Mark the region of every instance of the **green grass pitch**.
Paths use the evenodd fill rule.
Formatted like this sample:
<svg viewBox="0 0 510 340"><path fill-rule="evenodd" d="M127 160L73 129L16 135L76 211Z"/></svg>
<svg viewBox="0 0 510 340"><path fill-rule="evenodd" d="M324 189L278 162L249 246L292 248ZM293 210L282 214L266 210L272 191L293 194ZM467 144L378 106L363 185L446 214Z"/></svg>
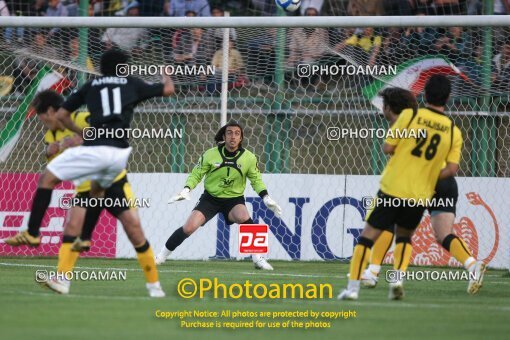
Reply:
<svg viewBox="0 0 510 340"><path fill-rule="evenodd" d="M56 259L0 258L0 339L57 339L61 338L84 339L204 339L208 336L218 339L259 339L263 336L272 339L345 339L349 338L400 339L432 338L459 339L508 339L510 332L510 278L507 271L488 270L486 274L483 288L477 296L469 296L466 292L467 282L425 281L406 281L406 298L402 301L387 301L388 287L383 278L376 289L362 289L359 302L336 301L336 294L345 286L348 265L332 262L272 262L275 272L263 272L254 270L250 261L169 261L159 268L161 282L167 294L164 299L152 299L147 296L143 276L135 260L79 259L77 270L119 268L127 268L127 281L74 281L68 296L58 295L36 284L34 278L36 269L53 269ZM357 318L330 320L331 327L324 329L212 329L183 329L177 319L158 319L155 315L156 310L170 311L199 310L219 311L223 310L240 311L329 311L356 310ZM241 283L250 280L252 284L261 283L319 283L330 284L334 287L332 299L266 299L262 300L197 298L183 299L177 295L177 281L187 277L196 279L217 277L224 284Z"/></svg>

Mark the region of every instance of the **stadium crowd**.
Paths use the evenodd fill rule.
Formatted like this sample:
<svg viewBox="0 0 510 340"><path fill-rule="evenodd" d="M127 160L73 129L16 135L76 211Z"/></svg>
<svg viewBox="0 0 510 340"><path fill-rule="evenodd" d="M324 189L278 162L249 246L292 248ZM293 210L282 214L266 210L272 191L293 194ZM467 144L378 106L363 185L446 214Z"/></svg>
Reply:
<svg viewBox="0 0 510 340"><path fill-rule="evenodd" d="M287 37L285 66L287 79L296 79L296 65L302 63L346 63L342 55L353 55L369 65L380 64L398 64L418 56L440 54L444 55L477 84L481 82L483 44L481 29L456 27L444 28L379 28L361 27L357 29L324 28L297 28L288 30ZM135 60L159 60L169 64L186 65L210 65L221 66L223 33L221 29L118 28L98 29L88 29L88 52L86 68L89 72L97 68L98 56L106 49L118 47L130 52ZM249 15L277 15L277 10L274 0L90 0L87 16L223 16L227 9L232 16ZM416 16L466 14L473 15L484 14L483 1L477 0L303 0L300 10L289 15L315 16L324 15L412 15ZM241 34L233 28L230 33L229 87L242 87L248 84L271 86L276 65L277 29L258 30L253 34ZM2 34L3 44L33 48L36 53L43 53L51 58L73 62L79 59L79 30L70 28L30 29L19 28L4 28ZM80 16L79 0L0 0L0 16ZM492 90L504 92L510 91L510 39L504 28L494 29L492 53ZM14 79L11 92L22 92L35 70L30 60L19 59L11 73ZM198 79L181 79L181 83L200 84L200 90L213 94L218 92L222 80L216 76ZM493 14L510 14L510 0L496 0L494 4ZM314 89L328 79L315 78L294 82L298 87L312 85Z"/></svg>

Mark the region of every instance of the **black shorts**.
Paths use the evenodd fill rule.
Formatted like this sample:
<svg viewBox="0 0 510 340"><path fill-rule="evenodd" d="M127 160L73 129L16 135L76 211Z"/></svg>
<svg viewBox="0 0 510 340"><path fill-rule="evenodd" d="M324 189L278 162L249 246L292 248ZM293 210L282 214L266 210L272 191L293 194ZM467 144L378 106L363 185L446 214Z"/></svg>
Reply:
<svg viewBox="0 0 510 340"><path fill-rule="evenodd" d="M131 187L126 175L119 180L113 183L112 186L105 190L105 198L109 198L116 201L121 202L126 202L130 200L135 200ZM123 204L116 206L109 206L105 209L112 215L117 218L122 212L130 209L130 206L125 206ZM90 191L83 192L77 192L76 197L85 199L90 197ZM82 206L80 207L86 208L86 206Z"/></svg>
<svg viewBox="0 0 510 340"><path fill-rule="evenodd" d="M245 205L245 200L244 196L242 196L231 198L218 198L211 195L205 191L201 196L198 203L193 210L197 210L204 214L206 221L203 223L205 224L217 214L222 213L227 224L229 225L235 223L228 220L228 214L236 205L240 204Z"/></svg>
<svg viewBox="0 0 510 340"><path fill-rule="evenodd" d="M449 177L438 181L435 188L435 194L432 200L433 206L428 207L429 213L432 215L442 212L450 212L456 215L456 206L458 198L458 188L457 183L454 177Z"/></svg>
<svg viewBox="0 0 510 340"><path fill-rule="evenodd" d="M410 207L402 206L404 204L396 205L398 204L391 205L379 204L381 205L376 205L366 218L366 221L375 228L382 230L387 230L393 232L395 224L409 230L413 230L417 228L425 211L425 207L421 206L414 206ZM382 199L402 200L386 194L379 190L377 197Z"/></svg>

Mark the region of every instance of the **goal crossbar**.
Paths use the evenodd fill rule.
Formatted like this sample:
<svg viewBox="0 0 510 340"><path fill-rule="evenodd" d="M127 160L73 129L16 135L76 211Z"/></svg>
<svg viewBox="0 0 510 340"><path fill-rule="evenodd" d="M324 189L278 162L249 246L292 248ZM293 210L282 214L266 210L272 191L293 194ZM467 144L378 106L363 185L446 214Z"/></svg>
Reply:
<svg viewBox="0 0 510 340"><path fill-rule="evenodd" d="M458 16L335 16L313 17L189 17L39 17L19 16L3 17L0 21L0 27L189 27L201 27L205 28L212 27L222 28L231 27L417 27L422 26L426 27L479 26L510 26L510 16L490 15L478 16L474 15Z"/></svg>

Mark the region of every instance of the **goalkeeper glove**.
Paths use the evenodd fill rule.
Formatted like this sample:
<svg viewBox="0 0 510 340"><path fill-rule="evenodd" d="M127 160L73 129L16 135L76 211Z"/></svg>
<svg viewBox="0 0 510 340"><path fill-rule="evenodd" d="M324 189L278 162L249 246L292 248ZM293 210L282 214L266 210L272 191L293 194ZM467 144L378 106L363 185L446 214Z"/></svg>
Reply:
<svg viewBox="0 0 510 340"><path fill-rule="evenodd" d="M280 206L268 195L266 195L263 197L263 201L267 208L274 212L278 217L281 217L282 210Z"/></svg>
<svg viewBox="0 0 510 340"><path fill-rule="evenodd" d="M178 201L185 200L190 200L190 189L187 187L185 187L181 192L171 198L168 202L169 205Z"/></svg>

